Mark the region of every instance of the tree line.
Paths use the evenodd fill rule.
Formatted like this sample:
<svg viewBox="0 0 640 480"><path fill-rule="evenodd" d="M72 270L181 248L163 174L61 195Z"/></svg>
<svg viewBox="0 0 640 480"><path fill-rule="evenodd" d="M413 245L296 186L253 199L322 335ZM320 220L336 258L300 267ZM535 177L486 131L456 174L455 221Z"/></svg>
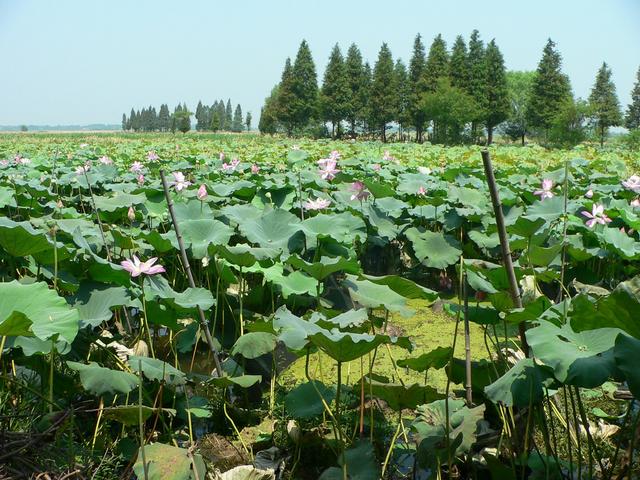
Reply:
<svg viewBox="0 0 640 480"><path fill-rule="evenodd" d="M265 100L258 127L262 133L340 137L361 135L376 136L386 141L390 135L398 139L450 144L465 143L492 143L495 131L524 144L526 137L536 136L546 143L568 145L579 143L592 131L603 143L610 127L623 125L623 117L609 68L605 62L600 69L588 100L574 98L569 78L562 71L562 58L551 38L545 45L537 70L529 72L507 71L502 54L494 39L486 44L475 29L467 41L459 34L449 50L441 35L436 35L427 53L420 34L416 35L408 67L400 58L394 59L387 44L383 42L373 67L364 59L357 45L352 44L344 57L338 43L332 48L320 87L309 44L303 40L293 62L287 57L280 81ZM638 128L640 111L640 86L637 82L625 124L630 128Z"/></svg>
<svg viewBox="0 0 640 480"><path fill-rule="evenodd" d="M185 133L191 129L191 117L195 114L188 109L187 105L183 103L177 105L171 114L167 104L162 104L157 112L153 106L139 110L132 108L129 116L122 114L122 127L123 131L146 132L173 132L177 130ZM226 103L222 100L216 101L210 106L199 101L195 113L196 124L194 128L198 131L219 131L240 132L251 129L252 116L249 111L244 118L241 105L237 104L234 111L230 98Z"/></svg>

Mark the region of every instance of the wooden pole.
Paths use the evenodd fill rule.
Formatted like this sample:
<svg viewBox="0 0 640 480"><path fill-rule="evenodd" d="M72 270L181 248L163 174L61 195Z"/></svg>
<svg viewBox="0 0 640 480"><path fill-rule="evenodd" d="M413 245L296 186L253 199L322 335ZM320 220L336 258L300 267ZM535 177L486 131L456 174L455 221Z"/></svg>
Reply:
<svg viewBox="0 0 640 480"><path fill-rule="evenodd" d="M171 219L177 239L180 251L182 262L187 275L188 281L191 288L196 288L196 285L192 273L177 220L175 216L173 205L165 175L161 168L160 173L162 181L164 192L168 207ZM219 377L223 377L223 372L217 349L213 341L209 328L207 320L202 309L198 306L198 310L201 328L205 334L207 343L213 355L216 371Z"/></svg>
<svg viewBox="0 0 640 480"><path fill-rule="evenodd" d="M514 308L522 308L522 301L513 265L508 238L505 226L501 203L489 152L484 149L481 153L486 177L494 210L501 248L503 262L507 275L509 283L511 296ZM524 322L520 322L518 326L522 350L528 357L529 351L525 333L526 331L526 326Z"/></svg>
<svg viewBox="0 0 640 480"><path fill-rule="evenodd" d="M463 271L463 288L462 292L464 301L464 325L465 347L465 369L466 377L465 381L466 399L467 407L471 408L473 403L472 394L472 379L471 358L470 335L470 325L468 313L468 285L466 271Z"/></svg>

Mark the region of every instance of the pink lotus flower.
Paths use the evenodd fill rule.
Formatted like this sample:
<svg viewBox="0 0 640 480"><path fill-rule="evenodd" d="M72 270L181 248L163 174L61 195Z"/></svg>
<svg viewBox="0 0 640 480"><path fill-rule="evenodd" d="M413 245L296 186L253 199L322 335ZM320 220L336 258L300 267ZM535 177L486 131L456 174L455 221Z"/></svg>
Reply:
<svg viewBox="0 0 640 480"><path fill-rule="evenodd" d="M231 172L235 171L238 166L240 162L240 160L236 158L234 158L230 163L226 163L226 162L222 164L222 170L225 172L231 173Z"/></svg>
<svg viewBox="0 0 640 480"><path fill-rule="evenodd" d="M340 159L341 154L336 150L333 150L330 154L329 158L336 161Z"/></svg>
<svg viewBox="0 0 640 480"><path fill-rule="evenodd" d="M356 181L351 184L349 188L353 193L350 198L352 201L357 200L361 201L365 200L370 196L370 192L367 191L364 184L360 181Z"/></svg>
<svg viewBox="0 0 640 480"><path fill-rule="evenodd" d="M549 179L543 179L541 190L537 190L532 194L539 196L541 201L547 198L552 198L554 195L551 190L553 187L553 181Z"/></svg>
<svg viewBox="0 0 640 480"><path fill-rule="evenodd" d="M4 160L0 160L0 165L2 166L6 166L4 167L8 166L8 161L3 159Z"/></svg>
<svg viewBox="0 0 640 480"><path fill-rule="evenodd" d="M337 164L336 160L330 159L323 159L317 162L321 167L319 172L322 179L326 180L330 180L334 179L336 174L340 172L340 170L336 168Z"/></svg>
<svg viewBox="0 0 640 480"><path fill-rule="evenodd" d="M321 198L317 198L314 200L310 199L305 202L304 207L305 209L310 211L313 210L321 210L328 207L331 203L329 200Z"/></svg>
<svg viewBox="0 0 640 480"><path fill-rule="evenodd" d="M636 175L632 175L628 180L624 181L622 181L622 185L626 188L636 193L640 194L640 176Z"/></svg>
<svg viewBox="0 0 640 480"><path fill-rule="evenodd" d="M633 208L637 208L640 207L640 198L636 198L630 202L630 204Z"/></svg>
<svg viewBox="0 0 640 480"><path fill-rule="evenodd" d="M592 209L591 213L587 211L582 211L581 214L589 219L586 223L587 227L592 228L595 224L599 224L604 225L612 221L604 212L604 206L594 203Z"/></svg>
<svg viewBox="0 0 640 480"><path fill-rule="evenodd" d="M147 153L147 160L150 161L155 161L159 160L159 156L157 154L155 150L152 150Z"/></svg>
<svg viewBox="0 0 640 480"><path fill-rule="evenodd" d="M384 161L391 161L396 159L390 154L391 153L387 150L385 150L385 151L382 158L383 158Z"/></svg>
<svg viewBox="0 0 640 480"><path fill-rule="evenodd" d="M219 155L219 159L220 161L224 161L225 157L225 156L224 152L220 152Z"/></svg>
<svg viewBox="0 0 640 480"><path fill-rule="evenodd" d="M109 156L103 155L99 160L101 164L106 165L112 165L113 163L113 161L108 157Z"/></svg>
<svg viewBox="0 0 640 480"><path fill-rule="evenodd" d="M174 180L170 182L170 185L174 186L177 192L179 192L191 185L191 182L187 181L185 178L184 174L181 172L172 172L172 174L174 178Z"/></svg>
<svg viewBox="0 0 640 480"><path fill-rule="evenodd" d="M133 255L132 260L126 260L121 262L121 266L128 272L130 273L131 277L137 277L142 274L149 275L153 275L166 272L165 271L164 267L160 265L153 265L157 262L157 257L151 258L145 262L141 262L139 258L135 255Z"/></svg>
<svg viewBox="0 0 640 480"><path fill-rule="evenodd" d="M372 165L373 170L377 172L381 170L381 165L377 163Z"/></svg>
<svg viewBox="0 0 640 480"><path fill-rule="evenodd" d="M89 171L90 167L88 164L87 164L80 166L76 167L75 171L76 175L84 175L84 173Z"/></svg>
<svg viewBox="0 0 640 480"><path fill-rule="evenodd" d="M584 196L589 199L593 197L594 193L592 189L589 189L585 194Z"/></svg>
<svg viewBox="0 0 640 480"><path fill-rule="evenodd" d="M25 165L30 163L31 162L30 159L22 157L20 154L17 154L14 158L14 163L17 165Z"/></svg>
<svg viewBox="0 0 640 480"><path fill-rule="evenodd" d="M145 178L143 174L139 174L137 177L137 181L139 186L142 186L144 184L145 180Z"/></svg>
<svg viewBox="0 0 640 480"><path fill-rule="evenodd" d="M129 220L132 222L134 221L136 217L135 212L133 208L133 206L130 206L128 210L128 214L127 215Z"/></svg>
<svg viewBox="0 0 640 480"><path fill-rule="evenodd" d="M417 195L420 196L426 196L427 192L424 186L420 186L417 191Z"/></svg>
<svg viewBox="0 0 640 480"><path fill-rule="evenodd" d="M133 173L140 173L143 169L144 167L142 163L137 161L134 161L130 168L130 171Z"/></svg>
<svg viewBox="0 0 640 480"><path fill-rule="evenodd" d="M207 199L208 193L205 185L203 183L198 189L197 194L197 198L201 201L203 201Z"/></svg>
<svg viewBox="0 0 640 480"><path fill-rule="evenodd" d="M430 168L422 166L419 166L417 169L419 173L426 175L428 175L432 173L432 171Z"/></svg>
<svg viewBox="0 0 640 480"><path fill-rule="evenodd" d="M251 173L254 174L258 174L260 170L260 168L257 164L253 164L251 167Z"/></svg>

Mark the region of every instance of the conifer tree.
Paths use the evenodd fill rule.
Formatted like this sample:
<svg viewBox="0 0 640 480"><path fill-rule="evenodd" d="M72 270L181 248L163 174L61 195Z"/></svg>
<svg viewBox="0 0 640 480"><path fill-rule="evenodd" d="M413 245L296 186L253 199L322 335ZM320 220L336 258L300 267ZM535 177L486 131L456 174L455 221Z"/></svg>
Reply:
<svg viewBox="0 0 640 480"><path fill-rule="evenodd" d="M246 114L245 123L246 129L248 133L251 130L252 116L251 112L247 112Z"/></svg>
<svg viewBox="0 0 640 480"><path fill-rule="evenodd" d="M243 128L243 119L242 112L240 104L237 104L237 105L234 112L232 124L232 131L237 133L242 132Z"/></svg>
<svg viewBox="0 0 640 480"><path fill-rule="evenodd" d="M158 122L160 131L167 131L170 129L171 123L170 113L167 104L162 104L160 108Z"/></svg>
<svg viewBox="0 0 640 480"><path fill-rule="evenodd" d="M596 79L589 98L589 106L591 113L591 117L595 127L599 134L601 147L602 146L609 127L621 125L623 120L615 85L611 79L612 72L604 61L597 74Z"/></svg>
<svg viewBox="0 0 640 480"><path fill-rule="evenodd" d="M424 74L424 82L425 90L429 92L434 92L437 88L440 79L448 76L449 72L449 57L447 51L446 43L439 33L434 39L430 48L425 65Z"/></svg>
<svg viewBox="0 0 640 480"><path fill-rule="evenodd" d="M302 129L317 117L318 109L318 86L315 65L307 41L303 40L300 45L293 65L292 86L292 90L294 99L293 108L293 118L295 126Z"/></svg>
<svg viewBox="0 0 640 480"><path fill-rule="evenodd" d="M527 108L528 121L532 127L541 129L546 137L552 124L555 115L565 106L572 95L568 77L561 70L562 62L560 53L555 49L556 44L549 38L544 48L542 57L537 68Z"/></svg>
<svg viewBox="0 0 640 480"><path fill-rule="evenodd" d="M486 108L485 123L487 130L487 145L491 145L493 138L493 132L495 127L507 119L509 112L509 95L507 85L506 75L503 56L493 39L487 46L485 54L485 58L487 77L487 88L486 95L487 101Z"/></svg>
<svg viewBox="0 0 640 480"><path fill-rule="evenodd" d="M416 141L421 142L425 119L423 110L420 106L421 102L421 98L425 91L424 80L424 74L426 59L424 43L423 45L420 33L415 38L413 48L413 53L410 61L409 70L410 109L411 116L413 125L416 129Z"/></svg>
<svg viewBox="0 0 640 480"><path fill-rule="evenodd" d="M196 125L196 130L199 131L204 130L204 120L205 122L204 115L203 106L201 101L199 101L197 105L196 112L195 111Z"/></svg>
<svg viewBox="0 0 640 480"><path fill-rule="evenodd" d="M460 35L458 35L452 47L450 61L450 67L449 72L451 84L454 87L469 91L470 76L469 71L469 66L467 48L464 38Z"/></svg>
<svg viewBox="0 0 640 480"><path fill-rule="evenodd" d="M272 90L269 96L265 100L264 106L262 108L258 128L261 133L266 134L273 134L277 132L278 118L279 86L276 85ZM290 68L290 60L289 62L289 66Z"/></svg>
<svg viewBox="0 0 640 480"><path fill-rule="evenodd" d="M386 143L386 132L387 124L395 119L397 102L394 87L394 66L391 52L386 43L383 43L378 55L374 68L370 93L371 119L374 127L380 129L382 141Z"/></svg>
<svg viewBox="0 0 640 480"><path fill-rule="evenodd" d="M218 104L218 115L220 123L220 125L219 129L223 131L227 130L226 129L225 121L226 117L226 110L224 101L221 98Z"/></svg>
<svg viewBox="0 0 640 480"><path fill-rule="evenodd" d="M410 91L408 74L405 66L401 59L398 59L395 64L394 71L394 87L396 91L396 99L397 103L395 108L396 112L396 120L399 126L399 132L401 139L405 128L411 123L410 100Z"/></svg>
<svg viewBox="0 0 640 480"><path fill-rule="evenodd" d="M122 118L122 130L125 131L128 129L127 126L128 124L126 114L123 113Z"/></svg>
<svg viewBox="0 0 640 480"><path fill-rule="evenodd" d="M350 126L350 135L355 137L356 123L361 120L366 109L367 98L365 93L366 85L366 80L362 56L360 51L356 44L351 44L347 53L345 61L345 66L346 74L349 86L349 99L347 111L345 118Z"/></svg>
<svg viewBox="0 0 640 480"><path fill-rule="evenodd" d="M211 120L209 128L211 131L216 132L220 130L221 126L221 122L220 118L219 111L216 107L212 111Z"/></svg>
<svg viewBox="0 0 640 480"><path fill-rule="evenodd" d="M294 111L295 95L293 89L293 68L290 59L287 58L280 82L277 91L277 97L268 110L265 106L265 113L277 119L277 122L281 123L288 135L292 135L296 122L294 115Z"/></svg>
<svg viewBox="0 0 640 480"><path fill-rule="evenodd" d="M325 72L320 97L321 119L332 123L332 137L336 137L336 126L340 134L340 125L347 115L349 108L349 102L351 93L344 60L338 44L333 47Z"/></svg>
<svg viewBox="0 0 640 480"><path fill-rule="evenodd" d="M485 115L485 111L487 107L487 99L486 95L487 87L486 83L487 79L484 44L480 37L478 30L473 30L469 42L467 63L469 72L467 91L475 101L478 116L472 120L472 126L471 126L473 141L477 141L478 133L478 124Z"/></svg>
<svg viewBox="0 0 640 480"><path fill-rule="evenodd" d="M373 73L368 61L364 63L363 72L364 72L363 79L363 85L362 92L364 100L363 103L363 108L360 114L360 121L362 124L365 131L370 132L375 129L375 125L372 123L371 114L372 109L371 106L370 97L373 81Z"/></svg>
<svg viewBox="0 0 640 480"><path fill-rule="evenodd" d="M629 129L636 129L640 128L640 66L637 73L636 81L633 88L631 92L631 102L628 106L625 118L625 126Z"/></svg>
<svg viewBox="0 0 640 480"><path fill-rule="evenodd" d="M228 99L227 102L225 109L224 124L224 130L229 131L231 131L233 126L233 111L230 99Z"/></svg>

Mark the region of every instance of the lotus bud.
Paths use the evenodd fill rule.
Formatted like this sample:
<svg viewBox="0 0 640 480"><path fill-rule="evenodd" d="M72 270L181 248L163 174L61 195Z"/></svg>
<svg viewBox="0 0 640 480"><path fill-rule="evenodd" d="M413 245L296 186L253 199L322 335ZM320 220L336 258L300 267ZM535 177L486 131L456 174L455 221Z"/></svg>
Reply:
<svg viewBox="0 0 640 480"><path fill-rule="evenodd" d="M203 183L198 189L197 194L197 198L201 201L205 201L208 195L206 187Z"/></svg>
<svg viewBox="0 0 640 480"><path fill-rule="evenodd" d="M136 217L135 212L132 206L130 206L128 210L128 219L132 222L134 221Z"/></svg>

